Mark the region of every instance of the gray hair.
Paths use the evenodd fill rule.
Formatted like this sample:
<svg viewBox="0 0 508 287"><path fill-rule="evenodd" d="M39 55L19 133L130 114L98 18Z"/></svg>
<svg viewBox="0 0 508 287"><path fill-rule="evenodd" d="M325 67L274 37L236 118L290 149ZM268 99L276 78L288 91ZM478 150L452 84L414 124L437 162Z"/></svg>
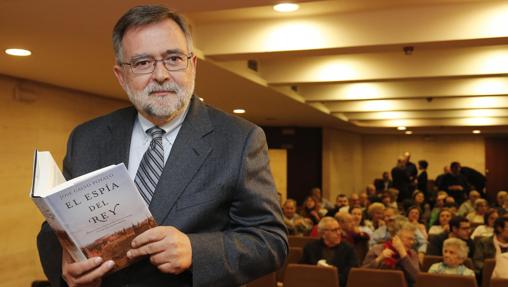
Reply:
<svg viewBox="0 0 508 287"><path fill-rule="evenodd" d="M481 198L479 199L477 199L474 203L474 209L477 210L480 204L485 204L488 208L488 203L485 199Z"/></svg>
<svg viewBox="0 0 508 287"><path fill-rule="evenodd" d="M142 26L163 21L169 19L175 22L185 35L189 52L192 52L193 47L192 44L192 37L189 26L183 16L182 16L162 5L141 5L132 8L125 13L118 21L114 27L112 37L113 46L116 62L118 63L122 62L123 55L122 46L122 42L124 35L129 28Z"/></svg>
<svg viewBox="0 0 508 287"><path fill-rule="evenodd" d="M468 257L469 249L467 245L463 240L456 238L447 238L443 243L443 252L444 254L444 249L450 247L456 247L458 256L461 260L465 260Z"/></svg>
<svg viewBox="0 0 508 287"><path fill-rule="evenodd" d="M326 216L322 218L318 224L317 229L318 229L318 233L321 235L323 234L325 229L326 229L325 225L328 223L332 222L336 222L338 223L337 219L333 218L335 217Z"/></svg>
<svg viewBox="0 0 508 287"><path fill-rule="evenodd" d="M409 222L408 221L406 217L402 216L398 215L400 216L397 216L394 223L389 225L387 225L387 230L392 236L400 234L402 232L409 231L413 233L415 233L417 227L413 224Z"/></svg>

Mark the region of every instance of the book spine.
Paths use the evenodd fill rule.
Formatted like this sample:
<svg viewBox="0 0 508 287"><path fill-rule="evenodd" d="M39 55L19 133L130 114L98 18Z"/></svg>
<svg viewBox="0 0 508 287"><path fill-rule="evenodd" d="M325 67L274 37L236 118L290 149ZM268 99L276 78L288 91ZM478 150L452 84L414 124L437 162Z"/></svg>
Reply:
<svg viewBox="0 0 508 287"><path fill-rule="evenodd" d="M61 245L68 251L71 256L76 262L86 260L87 258L78 245L72 234L68 232L63 226L63 222L56 212L51 207L44 198L32 198L32 199L46 219L46 220L55 233Z"/></svg>

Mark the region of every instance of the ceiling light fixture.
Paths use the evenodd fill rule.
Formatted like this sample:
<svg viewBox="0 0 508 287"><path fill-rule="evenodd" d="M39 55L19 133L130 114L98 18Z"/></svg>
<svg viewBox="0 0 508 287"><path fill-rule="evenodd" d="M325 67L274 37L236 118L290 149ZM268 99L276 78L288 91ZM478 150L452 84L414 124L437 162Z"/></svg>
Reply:
<svg viewBox="0 0 508 287"><path fill-rule="evenodd" d="M244 109L235 109L234 108L233 113L238 114L242 114L246 112Z"/></svg>
<svg viewBox="0 0 508 287"><path fill-rule="evenodd" d="M472 133L475 134L479 134L482 132L479 130L473 130Z"/></svg>
<svg viewBox="0 0 508 287"><path fill-rule="evenodd" d="M299 9L299 5L294 3L280 3L273 6L273 9L278 12L285 13L293 12Z"/></svg>
<svg viewBox="0 0 508 287"><path fill-rule="evenodd" d="M31 51L25 49L11 48L10 49L6 49L5 52L6 54L14 56L28 56L32 54Z"/></svg>
<svg viewBox="0 0 508 287"><path fill-rule="evenodd" d="M414 133L412 131L408 130L404 132L406 133L404 134L408 135L412 135Z"/></svg>
<svg viewBox="0 0 508 287"><path fill-rule="evenodd" d="M397 127L397 130L403 131L407 129L405 126L401 126Z"/></svg>

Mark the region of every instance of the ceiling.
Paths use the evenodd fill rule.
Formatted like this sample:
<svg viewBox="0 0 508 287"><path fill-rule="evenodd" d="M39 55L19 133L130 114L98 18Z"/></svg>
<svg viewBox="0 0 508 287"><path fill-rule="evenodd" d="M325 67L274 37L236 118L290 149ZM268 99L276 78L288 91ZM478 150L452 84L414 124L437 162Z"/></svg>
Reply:
<svg viewBox="0 0 508 287"><path fill-rule="evenodd" d="M300 10L285 14L274 12L271 5L277 0L186 0L162 2L186 15L192 26L196 51L198 58L197 93L207 102L229 112L236 108L244 108L247 112L241 116L261 125L330 127L364 133L388 133L404 134L396 128L403 125L414 134L465 133L478 129L485 133L508 133L508 1L422 0L368 0L300 1ZM44 0L0 0L0 74L32 80L112 98L127 99L112 74L113 56L110 37L112 27L123 12L135 5L150 2L129 0L104 1ZM13 46L32 50L32 56L23 58L8 56L2 51Z"/></svg>

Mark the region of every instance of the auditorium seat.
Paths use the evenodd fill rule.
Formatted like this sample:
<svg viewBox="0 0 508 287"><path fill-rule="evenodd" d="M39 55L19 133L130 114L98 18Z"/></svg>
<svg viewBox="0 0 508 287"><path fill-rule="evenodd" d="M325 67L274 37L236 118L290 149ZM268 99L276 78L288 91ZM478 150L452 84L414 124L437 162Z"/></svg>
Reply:
<svg viewBox="0 0 508 287"><path fill-rule="evenodd" d="M288 242L290 247L296 247L303 248L307 243L313 241L318 240L320 239L316 237L304 236L288 236Z"/></svg>
<svg viewBox="0 0 508 287"><path fill-rule="evenodd" d="M382 287L408 287L402 271L394 270L371 269L361 268L352 268L349 273L347 287L365 287L369 286Z"/></svg>
<svg viewBox="0 0 508 287"><path fill-rule="evenodd" d="M490 284L492 274L496 264L495 259L491 258L489 259L485 259L484 262L484 266L482 272L482 287L491 287Z"/></svg>
<svg viewBox="0 0 508 287"><path fill-rule="evenodd" d="M421 272L417 276L416 280L415 287L435 287L439 286L454 287L477 287L477 283L474 276L467 276L455 275L441 274Z"/></svg>
<svg viewBox="0 0 508 287"><path fill-rule="evenodd" d="M493 278L492 280L491 278L491 286L489 287L507 287L508 285L508 279Z"/></svg>
<svg viewBox="0 0 508 287"><path fill-rule="evenodd" d="M297 264L300 260L302 256L303 252L303 249L298 247L289 247L289 252L287 257L286 260L283 265L277 272L277 281L279 282L283 282L285 271L287 267L288 264Z"/></svg>
<svg viewBox="0 0 508 287"><path fill-rule="evenodd" d="M276 287L277 285L276 276L275 272L272 272L251 282L250 282L245 286L250 287Z"/></svg>
<svg viewBox="0 0 508 287"><path fill-rule="evenodd" d="M297 264L288 264L285 274L283 284L284 287L307 287L311 286L328 287L339 287L339 281L337 269L334 267L322 267L313 265Z"/></svg>
<svg viewBox="0 0 508 287"><path fill-rule="evenodd" d="M421 265L421 270L424 272L428 272L429 269L433 264L438 263L443 261L443 257L441 256L424 255L423 261ZM464 263L464 265L470 269L474 270L473 263L471 259L469 258L467 258Z"/></svg>

